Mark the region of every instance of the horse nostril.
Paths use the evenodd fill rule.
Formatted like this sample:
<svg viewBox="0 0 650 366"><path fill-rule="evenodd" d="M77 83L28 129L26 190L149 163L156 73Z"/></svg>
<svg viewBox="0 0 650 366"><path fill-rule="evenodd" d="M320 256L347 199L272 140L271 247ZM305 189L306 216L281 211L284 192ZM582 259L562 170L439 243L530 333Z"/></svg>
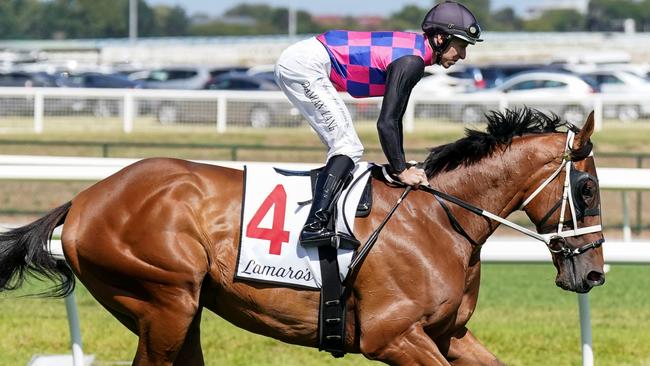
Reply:
<svg viewBox="0 0 650 366"><path fill-rule="evenodd" d="M590 271L587 276L587 280L593 284L594 286L598 286L604 284L605 280L604 275L602 272L594 271Z"/></svg>

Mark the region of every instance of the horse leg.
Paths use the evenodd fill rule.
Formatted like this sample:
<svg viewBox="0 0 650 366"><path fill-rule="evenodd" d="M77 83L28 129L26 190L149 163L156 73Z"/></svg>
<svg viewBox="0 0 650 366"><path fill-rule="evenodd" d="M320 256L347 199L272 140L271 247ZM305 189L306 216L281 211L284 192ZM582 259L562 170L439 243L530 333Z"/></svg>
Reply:
<svg viewBox="0 0 650 366"><path fill-rule="evenodd" d="M448 356L453 366L473 366L477 365L492 366L503 366L504 364L500 361L479 342L467 328L462 328L450 338Z"/></svg>
<svg viewBox="0 0 650 366"><path fill-rule="evenodd" d="M181 366L190 365L203 366L204 362L200 339L200 324L202 311L202 307L200 307L197 312L188 330L182 347L178 354L174 363L174 366Z"/></svg>
<svg viewBox="0 0 650 366"><path fill-rule="evenodd" d="M198 299L198 295L179 287L165 286L160 288L155 292L148 292L152 297L141 303L139 307L133 311L137 316L137 323L139 340L136 354L133 362L133 366L172 366L177 358L183 365L194 366L203 365L202 357L190 356L191 360L183 360L178 358L182 351L184 356L189 356L191 352L200 350L200 346L198 334L200 319L200 313Z"/></svg>
<svg viewBox="0 0 650 366"><path fill-rule="evenodd" d="M377 332L378 337L373 337L372 333L367 333L362 337L361 344L361 351L366 357L384 362L391 365L416 366L414 365L448 366L450 365L441 353L436 345L425 332L421 324L414 324L407 330L398 336L381 345L377 341L381 339L381 332Z"/></svg>

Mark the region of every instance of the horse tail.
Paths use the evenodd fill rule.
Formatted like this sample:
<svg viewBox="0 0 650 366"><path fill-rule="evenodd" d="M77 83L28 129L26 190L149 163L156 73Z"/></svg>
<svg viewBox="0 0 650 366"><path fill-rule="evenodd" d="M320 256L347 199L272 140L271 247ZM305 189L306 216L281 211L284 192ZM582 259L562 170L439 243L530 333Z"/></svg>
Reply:
<svg viewBox="0 0 650 366"><path fill-rule="evenodd" d="M26 276L30 274L42 280L46 279L54 282L54 286L38 294L42 296L55 297L63 297L71 293L75 286L75 278L71 269L64 261L53 258L47 249L54 230L58 226L62 225L72 204L69 202L53 210L41 218L27 225L0 233L0 292L19 288L25 280Z"/></svg>

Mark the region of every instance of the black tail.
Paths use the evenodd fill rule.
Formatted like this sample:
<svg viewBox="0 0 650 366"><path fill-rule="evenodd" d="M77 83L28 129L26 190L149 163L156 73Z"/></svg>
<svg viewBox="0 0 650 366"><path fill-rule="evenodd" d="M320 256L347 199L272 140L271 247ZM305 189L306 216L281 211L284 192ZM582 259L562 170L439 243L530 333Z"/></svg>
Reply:
<svg viewBox="0 0 650 366"><path fill-rule="evenodd" d="M71 206L71 201L51 211L43 217L27 225L0 233L0 291L18 289L23 283L27 274L32 274L38 278L52 280L56 286L38 295L57 297L63 297L74 291L75 279L72 269L63 261L54 259L47 249L54 229L62 224Z"/></svg>

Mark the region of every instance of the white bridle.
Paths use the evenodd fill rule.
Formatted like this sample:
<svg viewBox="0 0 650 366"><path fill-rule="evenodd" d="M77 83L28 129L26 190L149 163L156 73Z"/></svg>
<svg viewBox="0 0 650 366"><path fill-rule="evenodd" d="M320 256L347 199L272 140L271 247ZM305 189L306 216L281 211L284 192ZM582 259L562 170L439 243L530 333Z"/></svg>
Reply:
<svg viewBox="0 0 650 366"><path fill-rule="evenodd" d="M548 246L553 239L579 236L602 231L602 227L600 224L581 228L575 228L563 232L565 210L568 201L572 217L574 223L577 223L576 211L572 195L570 175L572 164L570 157L570 149L574 141L575 133L569 130L567 134L565 149L560 166L523 202L519 209L522 210L546 187L558 176L563 169L566 171L563 189L562 202L557 232L546 234L540 234L484 210L483 215L491 219L499 222L520 232L543 242ZM594 156L592 151L589 156Z"/></svg>

